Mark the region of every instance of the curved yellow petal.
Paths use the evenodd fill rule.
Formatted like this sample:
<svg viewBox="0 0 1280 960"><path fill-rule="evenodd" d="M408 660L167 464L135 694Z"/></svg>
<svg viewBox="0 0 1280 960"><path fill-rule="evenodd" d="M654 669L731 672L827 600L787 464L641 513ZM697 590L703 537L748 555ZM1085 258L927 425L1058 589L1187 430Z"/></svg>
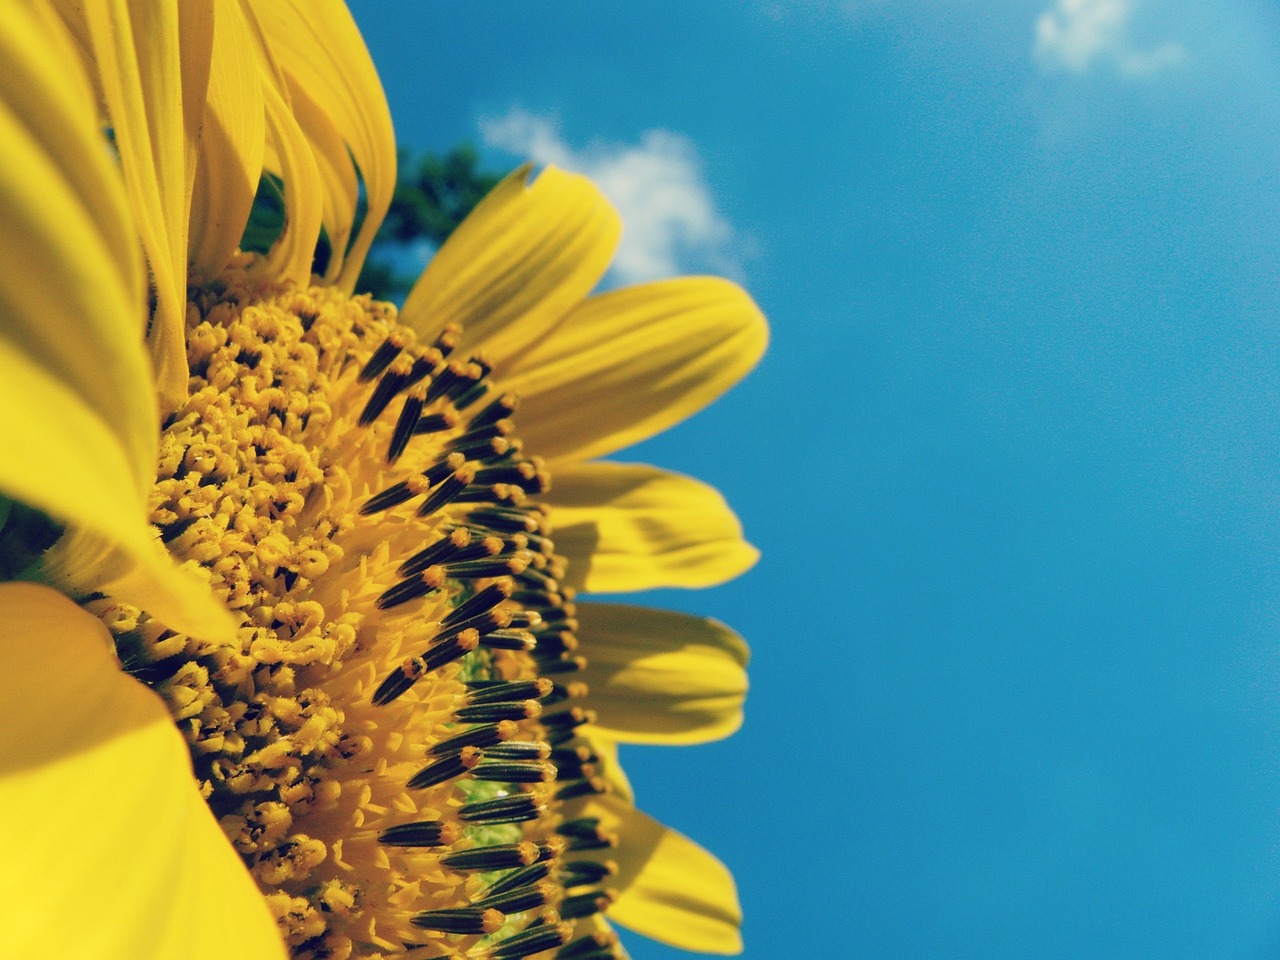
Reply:
<svg viewBox="0 0 1280 960"><path fill-rule="evenodd" d="M322 223L332 251L323 281L332 283L339 278L344 264L344 253L350 244L360 190L356 168L341 133L322 106L316 103L307 92L290 81L290 101L295 118L307 136L322 184Z"/></svg>
<svg viewBox="0 0 1280 960"><path fill-rule="evenodd" d="M280 236L255 268L274 280L288 280L300 285L309 282L315 249L323 218L324 204L323 181L310 145L283 90L272 80L270 67L264 65L262 73L266 126L271 157L278 163L277 173L283 181L285 216L285 226Z"/></svg>
<svg viewBox="0 0 1280 960"><path fill-rule="evenodd" d="M149 262L157 300L157 311L148 334L158 395L166 409L177 404L185 394L188 373L184 336L187 266L187 220L211 51L209 0L178 4L175 0L106 0L84 6L90 42L138 232Z"/></svg>
<svg viewBox="0 0 1280 960"><path fill-rule="evenodd" d="M0 744L0 897L11 906L0 929L0 957L92 957L96 960L131 960L140 956L216 960L232 956L254 960L284 960L283 945L258 889L222 833L192 779L188 749L158 697L119 670L103 624L52 590L34 584L0 584L0 659L0 727L6 732Z"/></svg>
<svg viewBox="0 0 1280 960"><path fill-rule="evenodd" d="M334 247L328 278L350 293L373 238L390 205L395 188L397 159L391 118L378 75L356 25L345 5L337 0L254 0L254 8L275 58L289 80L291 93L302 129L307 133L326 183L326 223ZM351 165L352 156L363 180L368 211L355 240L348 251L347 240L355 212L354 174Z"/></svg>
<svg viewBox="0 0 1280 960"><path fill-rule="evenodd" d="M175 627L204 637L228 633L232 622L202 584L185 575L157 548L146 518L146 493L154 479L158 426L150 369L142 346L144 274L121 183L98 132L93 97L63 28L21 4L5 4L0 26L0 142L5 144L5 163L0 165L0 361L0 491L117 546L125 556L149 577L149 590L121 597L149 608Z"/></svg>
<svg viewBox="0 0 1280 960"><path fill-rule="evenodd" d="M236 251L248 220L263 166L265 131L264 101L258 60L245 52L253 49L254 37L239 3L225 2L214 8L213 49L191 210L188 242L192 273L203 280L216 277Z"/></svg>
<svg viewBox="0 0 1280 960"><path fill-rule="evenodd" d="M600 817L602 828L617 833L621 844L609 856L619 864L619 873L606 883L619 892L619 898L607 911L608 919L653 939L686 950L718 954L734 954L742 952L740 908L732 875L717 858L683 835L659 823L620 798L606 795L584 804L582 815Z"/></svg>
<svg viewBox="0 0 1280 960"><path fill-rule="evenodd" d="M742 722L742 709L748 685L745 667L750 653L739 635L717 621L670 611L634 606L596 603L577 604L578 636L588 663L580 677L588 685L590 706L598 715L593 729L623 743L693 744L720 739L736 731Z"/></svg>
<svg viewBox="0 0 1280 960"><path fill-rule="evenodd" d="M504 178L476 208L437 253L409 295L399 318L430 338L452 321L464 326L459 353L484 352L500 372L515 370L525 352L552 330L600 282L617 246L622 224L616 212L596 186L585 177L549 167L529 182L529 167L522 167Z"/></svg>
<svg viewBox="0 0 1280 960"><path fill-rule="evenodd" d="M523 397L519 417L521 433L531 451L549 458L592 459L645 439L702 409L739 380L757 363L769 337L764 317L744 290L723 279L702 277L657 282L594 296L575 309L549 338L534 346L520 361L517 373L504 377L504 386Z"/></svg>
<svg viewBox="0 0 1280 960"><path fill-rule="evenodd" d="M569 559L566 585L595 592L625 592L667 587L701 588L725 582L750 569L760 553L743 539L740 523L717 490L694 479L646 465L595 462L559 466L544 501L553 508L551 517L556 551Z"/></svg>
<svg viewBox="0 0 1280 960"><path fill-rule="evenodd" d="M98 417L111 410L109 429L127 462L120 479L140 493L153 479L159 420L147 382L151 375L141 346L144 329L145 273L133 233L126 197L98 129L92 90L79 68L69 37L56 22L39 17L22 3L5 3L0 30L0 140L5 146L5 161L0 167L0 330L9 363L26 363L57 379ZM25 404L7 408L0 429L21 430L22 411L39 408ZM40 470L39 464L14 464L15 455L5 455L0 471Z"/></svg>

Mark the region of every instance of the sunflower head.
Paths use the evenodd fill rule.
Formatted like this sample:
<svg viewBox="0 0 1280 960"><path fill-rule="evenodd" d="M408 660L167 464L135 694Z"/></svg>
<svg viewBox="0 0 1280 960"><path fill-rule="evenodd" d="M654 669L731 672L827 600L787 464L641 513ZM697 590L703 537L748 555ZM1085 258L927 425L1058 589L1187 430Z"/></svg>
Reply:
<svg viewBox="0 0 1280 960"><path fill-rule="evenodd" d="M75 11L16 6L0 34L17 67L0 88L27 170L0 170L0 196L19 212L52 287L6 272L0 387L29 418L0 425L17 456L0 464L0 488L10 500L0 527L0 569L59 589L0 583L16 624L3 639L58 695L77 699L59 659L74 655L99 673L102 690L136 707L157 746L131 754L133 713L61 712L96 719L87 743L21 744L20 763L67 772L68 756L161 769L195 821L214 876L235 909L229 926L266 957L284 945L296 957L390 956L589 960L622 955L605 916L682 947L725 953L739 948L737 903L727 871L709 854L638 812L616 757L617 742L693 743L730 733L740 723L746 648L725 626L683 615L578 600L578 591L709 585L741 572L756 558L719 495L685 476L593 459L660 431L713 399L751 367L765 345L764 319L738 287L713 279L670 281L591 297L618 240L618 216L587 180L554 170L508 176L441 250L400 311L349 292L394 182L389 119L366 52L341 4L102 4ZM282 187L287 225L263 255L236 251L262 177ZM173 889L115 903L117 942L145 950L132 919L160 908L180 917L186 871L174 871ZM59 213L98 244L71 256L77 233L21 199L23 173L62 191ZM94 315L69 281L87 261L113 297ZM66 729L59 706L13 696L6 711ZM0 778L0 804L32 804L31 785ZM333 252L324 275L308 275L320 230ZM197 923L199 948L215 955L226 931ZM91 466L102 483L89 491L58 472ZM58 110L37 119L31 98L44 84ZM139 800L135 784L112 783L117 810ZM46 299L69 329L35 322ZM52 625L68 642L29 649ZM66 78L47 69L50 50L67 57ZM370 214L354 227L360 182ZM105 852L117 837L108 818L101 829Z"/></svg>

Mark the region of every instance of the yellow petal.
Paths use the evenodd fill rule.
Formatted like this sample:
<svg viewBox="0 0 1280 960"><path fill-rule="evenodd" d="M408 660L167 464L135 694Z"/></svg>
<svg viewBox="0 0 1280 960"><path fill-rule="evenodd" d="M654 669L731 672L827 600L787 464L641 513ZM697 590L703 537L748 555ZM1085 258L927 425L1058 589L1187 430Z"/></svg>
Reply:
<svg viewBox="0 0 1280 960"><path fill-rule="evenodd" d="M585 804L582 815L600 817L602 828L618 833L621 845L609 855L619 864L619 873L607 883L621 894L607 912L608 919L653 939L686 950L719 954L741 953L741 912L732 875L717 858L689 839L639 811L622 799L606 795Z"/></svg>
<svg viewBox="0 0 1280 960"><path fill-rule="evenodd" d="M153 480L159 420L148 388L149 370L141 345L144 328L145 275L132 230L126 197L97 127L93 95L64 30L20 4L8 4L0 24L0 142L5 143L5 161L0 167L0 305L0 333L11 362L27 363L60 380L90 411L112 411L110 428L128 464L120 479L140 492ZM39 409L25 404L17 409L7 407L0 429L19 430L24 411ZM14 455L5 455L0 471L40 470L39 464L14 464Z"/></svg>
<svg viewBox="0 0 1280 960"><path fill-rule="evenodd" d="M193 561L180 568L161 543L155 527L145 526L143 538L122 542L106 539L95 530L78 527L70 529L43 557L40 579L75 597L100 592L144 609L167 626L198 638L230 642L236 637L236 622L210 591L208 578Z"/></svg>
<svg viewBox="0 0 1280 960"><path fill-rule="evenodd" d="M197 23L206 0L188 10L173 0L109 0L84 6L91 45L139 235L148 258L158 305L149 335L158 395L166 409L176 405L185 395L187 376L184 330L186 303L187 232L191 177L187 165L195 163L199 117L186 115L183 102L203 104L208 73L209 42L181 44L202 35Z"/></svg>
<svg viewBox="0 0 1280 960"><path fill-rule="evenodd" d="M664 610L614 604L582 603L577 605L578 637L589 664L579 677L588 684L590 705L599 715L594 727L606 736L624 743L690 744L720 739L734 732L742 723L742 708L747 689L747 646L737 634L717 621Z"/></svg>
<svg viewBox="0 0 1280 960"><path fill-rule="evenodd" d="M359 184L356 169L340 130L335 126L324 108L313 100L307 91L290 82L290 99L295 117L307 135L323 186L322 191L323 206L322 223L329 241L332 254L323 280L331 284L341 276L346 251L350 243L359 195Z"/></svg>
<svg viewBox="0 0 1280 960"><path fill-rule="evenodd" d="M326 184L327 225L334 248L329 278L350 293L373 238L388 209L395 189L397 157L390 113L377 73L358 30L346 6L337 0L255 0L253 5L276 60L287 77L300 124L310 140ZM348 252L346 241L355 211L356 194L347 149L359 167L369 208L358 236Z"/></svg>
<svg viewBox="0 0 1280 960"><path fill-rule="evenodd" d="M758 559L758 551L743 540L740 522L716 490L696 480L650 466L595 462L564 465L556 469L551 490L543 499L551 506L555 550L570 560L565 585L596 592L623 592L668 587L702 588L724 582L748 570Z"/></svg>
<svg viewBox="0 0 1280 960"><path fill-rule="evenodd" d="M203 801L192 776L188 749L158 697L118 669L107 632L100 622L51 589L29 584L4 584L0 586L0 659L0 727L6 732L0 744L0 898L11 906L0 929L0 957L91 957L102 960L181 956L187 960L219 960L226 957L284 960L280 938L258 890Z"/></svg>
<svg viewBox="0 0 1280 960"><path fill-rule="evenodd" d="M174 627L206 637L229 631L230 619L204 587L182 574L156 546L146 515L146 494L154 478L158 425L149 367L142 344L144 276L122 186L98 131L92 95L63 29L20 4L6 6L0 24L0 141L5 144L6 163L0 165L0 382L0 491L119 547L149 577L153 592L120 597L170 615L182 609L195 616L164 617Z"/></svg>
<svg viewBox="0 0 1280 960"><path fill-rule="evenodd" d="M274 171L283 181L285 216L285 226L280 236L256 268L271 280L287 280L300 285L309 281L314 253L323 218L324 202L323 182L315 157L284 90L276 83L270 63L265 63L262 71L265 114L271 156L279 165Z"/></svg>
<svg viewBox="0 0 1280 960"><path fill-rule="evenodd" d="M514 370L523 352L550 332L593 289L606 270L616 248L622 226L615 210L587 178L550 167L528 183L529 167L521 167L498 184L440 249L406 300L401 319L431 339L449 322L461 323L465 332L458 351L463 354L483 351L501 370Z"/></svg>
<svg viewBox="0 0 1280 960"><path fill-rule="evenodd" d="M193 273L204 280L216 277L234 253L241 238L250 213L263 166L265 125L262 83L257 59L245 51L253 51L254 36L238 3L222 3L215 9L212 58L190 218L189 253Z"/></svg>
<svg viewBox="0 0 1280 960"><path fill-rule="evenodd" d="M549 458L592 459L650 437L702 409L745 375L761 357L767 341L767 325L757 306L742 289L725 280L703 277L657 282L594 296L573 311L551 335L522 357L516 374L504 377L504 387L521 394L520 431L530 450Z"/></svg>

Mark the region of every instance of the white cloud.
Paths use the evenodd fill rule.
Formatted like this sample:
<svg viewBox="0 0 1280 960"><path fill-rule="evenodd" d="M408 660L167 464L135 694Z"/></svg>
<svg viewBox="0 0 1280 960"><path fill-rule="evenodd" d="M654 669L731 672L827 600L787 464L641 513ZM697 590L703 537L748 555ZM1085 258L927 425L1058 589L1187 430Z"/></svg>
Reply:
<svg viewBox="0 0 1280 960"><path fill-rule="evenodd" d="M1177 44L1167 43L1148 49L1139 49L1132 44L1128 29L1131 10L1128 0L1057 0L1056 8L1042 13L1036 24L1035 55L1043 66L1050 69L1067 69L1081 74L1097 63L1109 62L1123 74L1130 76L1147 76L1184 60L1185 50Z"/></svg>
<svg viewBox="0 0 1280 960"><path fill-rule="evenodd" d="M501 118L481 120L480 127L485 143L541 165L551 164L588 175L619 210L624 224L621 244L612 268L612 276L621 283L632 283L704 269L736 277L741 272L738 254L739 238L717 209L703 176L695 148L688 138L662 129L644 132L638 145L608 143L577 150L564 141L554 121L516 108Z"/></svg>

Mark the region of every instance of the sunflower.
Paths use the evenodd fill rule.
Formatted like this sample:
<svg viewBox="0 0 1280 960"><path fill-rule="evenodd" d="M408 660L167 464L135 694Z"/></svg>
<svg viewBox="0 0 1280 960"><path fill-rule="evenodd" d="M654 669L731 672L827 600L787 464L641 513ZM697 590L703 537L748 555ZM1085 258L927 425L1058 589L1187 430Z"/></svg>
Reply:
<svg viewBox="0 0 1280 960"><path fill-rule="evenodd" d="M685 744L726 736L740 724L747 650L735 633L714 621L638 607L575 601L576 592L706 586L739 574L756 556L715 490L657 468L595 460L664 429L713 400L755 364L767 339L763 317L741 289L714 278L673 280L592 296L621 231L616 213L586 179L553 169L509 175L440 250L400 310L351 292L394 185L394 136L375 70L341 3L114 1L48 4L0 2L0 255L0 652L1 885L10 914L0 934L0 955L116 956L602 958L622 955L607 918L681 948L724 953L741 949L733 879L712 855L638 811L617 759L617 742ZM281 190L286 226L261 256L238 249L260 182ZM331 253L321 275L311 274L320 237Z"/></svg>

